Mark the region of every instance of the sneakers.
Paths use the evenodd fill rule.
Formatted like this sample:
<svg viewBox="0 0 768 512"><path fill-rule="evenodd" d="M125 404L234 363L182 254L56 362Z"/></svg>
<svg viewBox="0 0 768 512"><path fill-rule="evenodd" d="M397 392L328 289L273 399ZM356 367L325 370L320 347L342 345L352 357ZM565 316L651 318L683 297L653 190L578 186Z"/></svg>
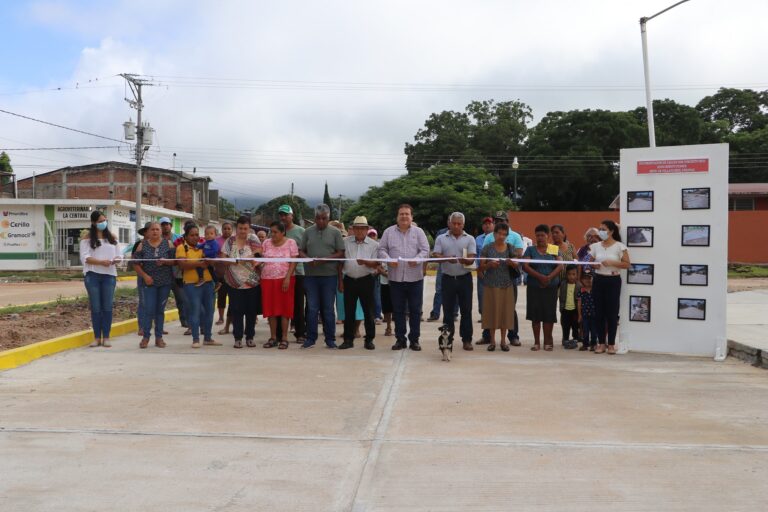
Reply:
<svg viewBox="0 0 768 512"><path fill-rule="evenodd" d="M305 340L302 344L300 348L303 349L310 349L314 347L315 343L316 342L310 342L307 340Z"/></svg>
<svg viewBox="0 0 768 512"><path fill-rule="evenodd" d="M110 343L109 339L104 339L102 343L102 346L106 348L110 348L111 347L111 343Z"/></svg>
<svg viewBox="0 0 768 512"><path fill-rule="evenodd" d="M220 346L223 344L222 343L212 339L208 340L205 340L203 343L204 346Z"/></svg>
<svg viewBox="0 0 768 512"><path fill-rule="evenodd" d="M197 340L196 340L192 342L191 347L191 348L195 349L199 349L200 347L201 346L199 341Z"/></svg>

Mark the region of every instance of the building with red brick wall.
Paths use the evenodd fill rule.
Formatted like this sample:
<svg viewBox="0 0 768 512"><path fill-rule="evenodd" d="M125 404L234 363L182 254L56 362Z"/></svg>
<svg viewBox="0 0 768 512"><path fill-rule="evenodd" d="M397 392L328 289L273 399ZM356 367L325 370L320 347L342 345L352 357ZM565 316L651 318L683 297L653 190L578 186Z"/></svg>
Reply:
<svg viewBox="0 0 768 512"><path fill-rule="evenodd" d="M80 166L66 167L27 178L18 181L18 197L29 199L74 199L119 200L136 201L136 166L129 163L111 161ZM142 204L152 205L193 214L195 219L201 222L218 221L218 191L209 188L211 178L174 170L147 166L142 166Z"/></svg>

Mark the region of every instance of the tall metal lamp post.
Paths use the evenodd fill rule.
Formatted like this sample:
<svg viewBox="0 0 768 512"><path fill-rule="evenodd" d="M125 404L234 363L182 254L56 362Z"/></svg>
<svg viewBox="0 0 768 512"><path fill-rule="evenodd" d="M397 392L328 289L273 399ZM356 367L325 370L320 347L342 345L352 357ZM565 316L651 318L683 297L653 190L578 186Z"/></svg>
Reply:
<svg viewBox="0 0 768 512"><path fill-rule="evenodd" d="M648 21L670 10L689 0L682 0L649 17L644 17L640 18L640 23L642 44L644 71L647 112L647 119L649 138L649 147L656 147L654 120L650 84L649 67L648 58L646 25Z"/></svg>
<svg viewBox="0 0 768 512"><path fill-rule="evenodd" d="M513 204L516 210L518 205L517 202L517 172L519 165L518 158L514 157L512 164L512 168L514 172L513 198Z"/></svg>

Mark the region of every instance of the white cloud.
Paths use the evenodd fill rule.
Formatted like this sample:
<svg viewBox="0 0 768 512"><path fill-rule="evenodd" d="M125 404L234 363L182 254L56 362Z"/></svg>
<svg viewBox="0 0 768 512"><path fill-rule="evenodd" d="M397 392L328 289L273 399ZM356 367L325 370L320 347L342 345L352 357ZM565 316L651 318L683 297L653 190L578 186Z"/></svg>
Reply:
<svg viewBox="0 0 768 512"><path fill-rule="evenodd" d="M29 15L45 29L100 42L84 49L70 76L54 77L44 87L131 72L159 75L328 82L519 84L523 90L424 92L294 90L162 87L145 89L146 117L156 129L163 155L152 155L149 162L170 167L172 151L177 153L177 164L189 167L369 167L376 162L388 172L403 168L402 149L430 113L447 109L462 110L471 99L520 99L533 107L537 118L552 110L580 108L630 109L644 103L638 18L666 7L669 1L421 1L346 2L133 2L81 4L50 2L34 4ZM663 85L766 83L763 54L768 37L759 22L768 16L768 3L756 0L729 7L716 0L693 0L648 23L654 97L693 103L712 90L662 91ZM119 138L121 122L134 114L123 100L122 81L109 77L98 83L117 87L16 96L4 103L8 109ZM339 170L289 172L278 169L276 175L234 170L212 176L227 193L267 196L285 192L293 180L300 195L316 197L327 179L333 193L356 195L386 178L365 170L338 177ZM0 127L0 143L10 138L36 145L97 144L101 141L6 117ZM40 157L71 164L118 157L114 152L70 152L30 155L12 154L14 163L57 165ZM620 92L535 89L539 86L607 85L636 86L637 90ZM217 151L211 148L236 148L249 151ZM44 54L29 57L45 64Z"/></svg>

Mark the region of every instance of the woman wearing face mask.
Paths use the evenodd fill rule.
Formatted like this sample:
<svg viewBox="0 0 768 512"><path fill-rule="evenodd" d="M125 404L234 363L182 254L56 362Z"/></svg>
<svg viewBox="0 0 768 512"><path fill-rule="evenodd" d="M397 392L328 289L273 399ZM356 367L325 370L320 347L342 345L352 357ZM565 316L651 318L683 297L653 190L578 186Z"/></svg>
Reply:
<svg viewBox="0 0 768 512"><path fill-rule="evenodd" d="M117 274L115 263L121 259L120 253L115 237L108 229L108 223L105 216L99 211L93 211L90 217L91 223L88 234L80 242L80 257L85 277L84 281L90 303L92 326L95 339L91 346L95 347L100 346L111 347L109 339L112 321L113 300Z"/></svg>
<svg viewBox="0 0 768 512"><path fill-rule="evenodd" d="M618 227L612 220L606 220L601 223L598 233L601 242L593 243L590 247L590 255L595 267L592 291L595 308L595 321L597 326L598 344L595 353L606 353L606 333L608 345L607 350L608 354L616 354L615 341L618 323L620 300L621 281L620 270L629 268L630 262L627 248L621 241Z"/></svg>

